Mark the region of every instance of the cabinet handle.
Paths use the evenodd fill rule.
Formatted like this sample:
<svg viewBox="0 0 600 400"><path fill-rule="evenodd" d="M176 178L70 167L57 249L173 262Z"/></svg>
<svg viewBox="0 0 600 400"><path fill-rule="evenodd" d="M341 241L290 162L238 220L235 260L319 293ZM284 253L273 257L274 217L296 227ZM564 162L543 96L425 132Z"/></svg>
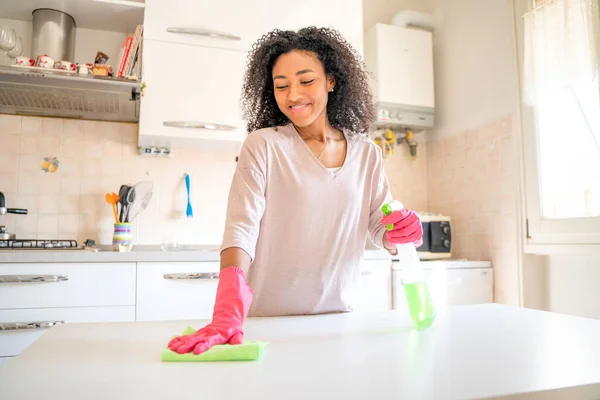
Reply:
<svg viewBox="0 0 600 400"><path fill-rule="evenodd" d="M237 130L237 128L233 126L226 125L193 121L166 121L162 124L168 127L185 128L202 129L219 130L223 130L228 131Z"/></svg>
<svg viewBox="0 0 600 400"><path fill-rule="evenodd" d="M372 271L362 271L361 274L361 276L367 276L372 274Z"/></svg>
<svg viewBox="0 0 600 400"><path fill-rule="evenodd" d="M240 37L227 33L207 29L197 28L175 27L168 27L166 32L173 33L189 34L194 35L207 36L222 39L236 41L240 41L241 39Z"/></svg>
<svg viewBox="0 0 600 400"><path fill-rule="evenodd" d="M172 273L170 274L164 274L162 278L169 280L188 280L209 279L219 279L219 273Z"/></svg>
<svg viewBox="0 0 600 400"><path fill-rule="evenodd" d="M54 326L59 323L63 323L66 321L38 321L36 322L26 322L4 323L0 323L0 331L26 330L30 330L45 329L50 328Z"/></svg>
<svg viewBox="0 0 600 400"><path fill-rule="evenodd" d="M0 283L32 283L51 282L68 281L68 275L0 275Z"/></svg>

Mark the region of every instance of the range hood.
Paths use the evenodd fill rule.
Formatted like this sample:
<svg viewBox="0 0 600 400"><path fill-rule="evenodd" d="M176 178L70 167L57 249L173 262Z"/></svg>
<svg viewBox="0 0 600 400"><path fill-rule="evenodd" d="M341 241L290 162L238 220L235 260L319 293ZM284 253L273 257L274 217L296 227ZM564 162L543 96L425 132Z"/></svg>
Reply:
<svg viewBox="0 0 600 400"><path fill-rule="evenodd" d="M133 81L94 76L81 76L53 70L42 71L38 68L27 69L23 68L0 66L0 113L98 120L121 122L138 122L139 118L141 83Z"/></svg>

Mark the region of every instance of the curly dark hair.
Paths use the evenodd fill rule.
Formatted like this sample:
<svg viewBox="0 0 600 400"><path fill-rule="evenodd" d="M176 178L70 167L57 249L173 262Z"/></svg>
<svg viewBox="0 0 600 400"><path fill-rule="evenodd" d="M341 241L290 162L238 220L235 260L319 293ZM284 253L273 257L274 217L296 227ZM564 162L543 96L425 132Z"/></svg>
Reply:
<svg viewBox="0 0 600 400"><path fill-rule="evenodd" d="M253 46L248 56L248 63L245 71L241 102L243 116L246 121L248 134L262 128L285 125L290 121L279 109L275 99L272 77L272 69L278 57L293 50L302 50L315 53L323 65L326 74L334 77L336 83L334 92L328 94L327 115L332 126L338 129L344 128L354 133L367 134L374 117L372 98L365 65L358 53L336 30L328 28L319 28L311 26L294 31L276 29L261 37Z"/></svg>

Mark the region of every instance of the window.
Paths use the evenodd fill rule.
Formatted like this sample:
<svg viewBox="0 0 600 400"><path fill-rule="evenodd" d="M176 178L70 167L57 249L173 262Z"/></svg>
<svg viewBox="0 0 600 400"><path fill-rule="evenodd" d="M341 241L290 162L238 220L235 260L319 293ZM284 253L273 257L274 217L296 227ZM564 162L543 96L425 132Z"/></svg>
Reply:
<svg viewBox="0 0 600 400"><path fill-rule="evenodd" d="M598 0L516 0L516 5L518 47L521 72L522 114L526 207L529 244L600 244L600 93L598 60L600 44L598 28Z"/></svg>

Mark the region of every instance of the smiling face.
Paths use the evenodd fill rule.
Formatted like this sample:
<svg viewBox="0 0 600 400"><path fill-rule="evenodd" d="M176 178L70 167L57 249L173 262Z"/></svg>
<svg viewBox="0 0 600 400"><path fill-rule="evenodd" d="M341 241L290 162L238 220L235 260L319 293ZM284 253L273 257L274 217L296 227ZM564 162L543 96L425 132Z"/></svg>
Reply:
<svg viewBox="0 0 600 400"><path fill-rule="evenodd" d="M317 122L325 122L327 117L326 113L328 98L328 92L333 89L335 82L331 76L327 76L323 66L314 53L294 50L278 57L272 69L272 74L275 98L279 108L297 127L307 127Z"/></svg>

